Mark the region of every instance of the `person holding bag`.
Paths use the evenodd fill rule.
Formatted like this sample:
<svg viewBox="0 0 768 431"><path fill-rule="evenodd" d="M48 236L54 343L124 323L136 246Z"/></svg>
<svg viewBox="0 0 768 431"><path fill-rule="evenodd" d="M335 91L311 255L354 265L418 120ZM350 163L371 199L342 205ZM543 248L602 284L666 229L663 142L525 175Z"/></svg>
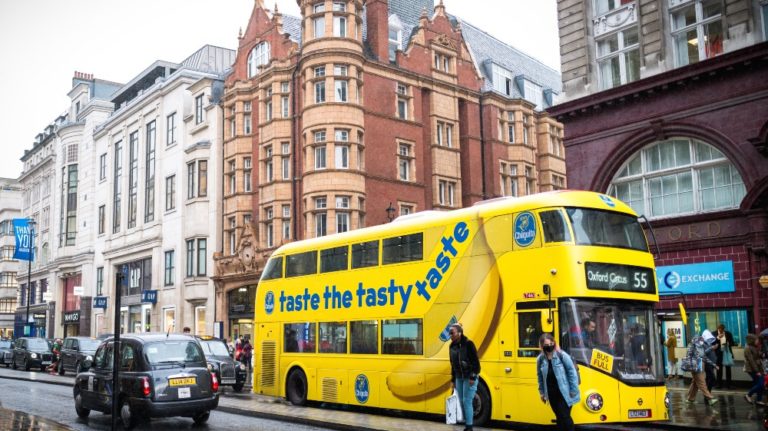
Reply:
<svg viewBox="0 0 768 431"><path fill-rule="evenodd" d="M473 342L463 335L463 328L460 324L456 323L451 325L449 332L451 343L449 347L449 353L451 368L452 382L452 386L459 398L460 403L463 408L463 414L465 422L465 426L464 431L473 431L473 402L478 384L478 375L480 371L480 364L476 348Z"/></svg>
<svg viewBox="0 0 768 431"><path fill-rule="evenodd" d="M716 339L709 330L704 330L701 336L696 336L691 339L686 356L682 361L681 368L685 371L691 372L693 378L687 394L687 403L694 403L698 391L701 391L704 396L707 403L711 406L718 402L718 399L714 398L707 388L705 370L703 364L708 364L718 369L717 365L709 359L706 355L707 350L711 348L711 342Z"/></svg>
<svg viewBox="0 0 768 431"><path fill-rule="evenodd" d="M668 327L667 333L668 337L665 343L667 350L668 363L669 363L668 379L673 379L677 378L677 359L675 350L677 346L677 339L673 329Z"/></svg>
<svg viewBox="0 0 768 431"><path fill-rule="evenodd" d="M542 402L549 403L556 417L558 430L565 431L575 431L575 426L571 414L571 407L580 401L579 380L578 373L571 357L565 352L557 349L553 335L549 333L545 333L540 336L539 343L542 351L537 358L537 372L538 388Z"/></svg>
<svg viewBox="0 0 768 431"><path fill-rule="evenodd" d="M717 389L722 389L723 385L723 368L725 368L726 376L726 388L731 390L731 383L732 379L731 368L734 364L732 346L735 345L733 336L731 332L727 331L724 324L719 324L717 328L717 333L716 337L720 344L720 348L716 350L717 358Z"/></svg>

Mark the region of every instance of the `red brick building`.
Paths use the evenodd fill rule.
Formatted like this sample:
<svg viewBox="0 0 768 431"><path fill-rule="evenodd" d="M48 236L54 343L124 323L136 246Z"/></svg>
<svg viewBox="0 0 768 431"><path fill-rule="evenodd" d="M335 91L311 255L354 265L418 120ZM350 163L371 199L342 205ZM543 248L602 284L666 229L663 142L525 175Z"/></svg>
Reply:
<svg viewBox="0 0 768 431"><path fill-rule="evenodd" d="M223 253L217 256L217 316L226 322L230 335L250 333L255 287L267 255L282 243L384 223L399 215L425 210L448 210L497 196L526 194L565 187L565 164L560 125L544 112L560 89L559 73L450 14L441 3L435 6L433 0L299 0L302 17L292 17L268 10L257 0L245 31L240 38L237 58L226 81L222 106L225 115Z"/></svg>
<svg viewBox="0 0 768 431"><path fill-rule="evenodd" d="M768 326L768 291L759 280L768 273L768 70L768 45L765 32L768 6L744 0L709 2L698 0L574 1L558 1L563 58L564 100L549 112L564 124L569 187L607 192L625 201L651 221L660 253L657 260L660 293L681 292L691 315L687 327L689 334L724 323L742 346L747 332L758 332ZM663 299L658 309L662 319L673 321L680 295ZM580 32L590 37L573 37ZM720 276L722 283L712 283Z"/></svg>

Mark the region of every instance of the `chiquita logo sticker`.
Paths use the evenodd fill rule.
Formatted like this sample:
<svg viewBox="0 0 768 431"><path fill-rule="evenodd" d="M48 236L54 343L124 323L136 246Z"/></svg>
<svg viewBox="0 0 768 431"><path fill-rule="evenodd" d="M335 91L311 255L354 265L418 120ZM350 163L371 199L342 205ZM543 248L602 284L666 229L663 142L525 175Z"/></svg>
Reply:
<svg viewBox="0 0 768 431"><path fill-rule="evenodd" d="M362 404L366 403L369 397L369 382L367 378L364 374L361 374L356 377L355 384L355 396L358 402Z"/></svg>
<svg viewBox="0 0 768 431"><path fill-rule="evenodd" d="M529 212L524 212L517 215L514 222L514 239L516 244L522 247L526 247L532 244L536 236L536 226L533 214Z"/></svg>
<svg viewBox="0 0 768 431"><path fill-rule="evenodd" d="M267 314L271 314L274 310L275 304L274 295L272 291L268 291L265 296L265 311Z"/></svg>

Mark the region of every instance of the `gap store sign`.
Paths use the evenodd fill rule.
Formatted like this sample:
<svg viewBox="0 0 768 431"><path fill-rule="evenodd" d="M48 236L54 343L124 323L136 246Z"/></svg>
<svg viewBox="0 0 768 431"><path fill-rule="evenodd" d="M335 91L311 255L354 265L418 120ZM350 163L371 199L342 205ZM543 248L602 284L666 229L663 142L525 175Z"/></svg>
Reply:
<svg viewBox="0 0 768 431"><path fill-rule="evenodd" d="M690 264L666 266L659 266L656 270L660 295L671 294L701 294L712 293L735 292L733 261L724 261Z"/></svg>

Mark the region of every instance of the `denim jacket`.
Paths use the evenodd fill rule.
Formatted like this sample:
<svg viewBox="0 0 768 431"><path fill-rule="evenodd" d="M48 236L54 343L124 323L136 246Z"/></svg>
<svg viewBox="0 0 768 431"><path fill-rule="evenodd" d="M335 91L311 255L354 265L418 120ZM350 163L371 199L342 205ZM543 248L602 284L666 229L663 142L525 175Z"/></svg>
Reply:
<svg viewBox="0 0 768 431"><path fill-rule="evenodd" d="M580 401L580 393L578 385L578 375L572 359L566 352L558 350L553 353L552 362L552 366L560 391L568 405L572 406ZM537 366L538 388L540 395L544 396L548 399L546 379L547 381L548 365L546 357L542 352L537 358Z"/></svg>

